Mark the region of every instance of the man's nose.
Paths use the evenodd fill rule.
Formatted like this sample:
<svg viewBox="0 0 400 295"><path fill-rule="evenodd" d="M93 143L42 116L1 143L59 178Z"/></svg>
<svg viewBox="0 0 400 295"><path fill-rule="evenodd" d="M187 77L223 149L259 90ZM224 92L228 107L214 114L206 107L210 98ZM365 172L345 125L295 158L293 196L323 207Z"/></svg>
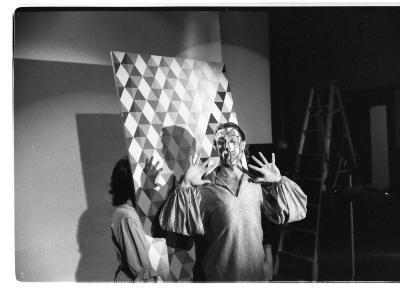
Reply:
<svg viewBox="0 0 400 295"><path fill-rule="evenodd" d="M228 150L230 151L234 151L235 148L233 143L228 143Z"/></svg>

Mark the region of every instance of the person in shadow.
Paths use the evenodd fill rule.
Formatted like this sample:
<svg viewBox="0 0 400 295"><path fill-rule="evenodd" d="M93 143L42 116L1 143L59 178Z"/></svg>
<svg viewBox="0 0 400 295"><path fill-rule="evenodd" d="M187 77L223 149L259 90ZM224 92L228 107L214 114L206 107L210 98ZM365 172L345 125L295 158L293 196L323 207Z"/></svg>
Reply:
<svg viewBox="0 0 400 295"><path fill-rule="evenodd" d="M118 161L113 169L110 186L110 193L112 197L112 204L115 208L111 224L111 233L112 239L119 265L115 273L114 282L155 282L161 279L154 270L151 265L148 252L149 248L143 227L135 208L135 196L132 175L128 157L124 157Z"/></svg>
<svg viewBox="0 0 400 295"><path fill-rule="evenodd" d="M177 160L181 165L182 171L185 171L189 166L189 157L194 155L196 151L196 141L189 131L182 127L175 125L164 127L163 126L161 139L162 145L162 152L166 166L173 173L167 182L165 192L167 192L166 196L168 196L170 192L174 190L178 183L177 174ZM160 226L158 219L163 202L161 203L157 212L153 218L152 227L152 233L153 237L158 237L165 238L167 246L176 250L190 250L193 246L193 238L173 232L163 230ZM146 163L144 170L148 178L158 174L162 169L158 169L158 162L153 164L153 158L150 158ZM174 150L175 146L170 141L171 137L178 143L186 142L178 147L178 151ZM154 190L154 194L160 193Z"/></svg>

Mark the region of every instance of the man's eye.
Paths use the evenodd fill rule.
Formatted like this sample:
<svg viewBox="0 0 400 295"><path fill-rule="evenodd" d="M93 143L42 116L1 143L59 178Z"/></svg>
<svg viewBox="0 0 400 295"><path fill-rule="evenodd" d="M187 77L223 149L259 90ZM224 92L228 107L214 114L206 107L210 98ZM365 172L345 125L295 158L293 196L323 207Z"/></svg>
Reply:
<svg viewBox="0 0 400 295"><path fill-rule="evenodd" d="M235 144L238 143L238 140L235 138L231 138L233 139L229 139L231 140L228 142L233 143Z"/></svg>

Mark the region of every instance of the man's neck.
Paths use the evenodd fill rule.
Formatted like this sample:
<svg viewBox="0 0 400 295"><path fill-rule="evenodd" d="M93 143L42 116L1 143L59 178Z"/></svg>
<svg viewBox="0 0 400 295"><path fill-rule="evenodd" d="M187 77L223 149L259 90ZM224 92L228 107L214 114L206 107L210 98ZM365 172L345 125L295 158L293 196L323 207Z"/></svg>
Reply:
<svg viewBox="0 0 400 295"><path fill-rule="evenodd" d="M240 179L242 176L243 172L239 169L237 165L221 165L219 170L218 173L219 176L226 179Z"/></svg>

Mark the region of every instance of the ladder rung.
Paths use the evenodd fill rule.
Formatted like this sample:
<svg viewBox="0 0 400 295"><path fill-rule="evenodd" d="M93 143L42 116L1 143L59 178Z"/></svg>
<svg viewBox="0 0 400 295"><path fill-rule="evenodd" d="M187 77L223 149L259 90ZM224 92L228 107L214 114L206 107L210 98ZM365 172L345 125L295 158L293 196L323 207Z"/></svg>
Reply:
<svg viewBox="0 0 400 295"><path fill-rule="evenodd" d="M322 104L324 105L314 106L309 107L309 109L320 109L325 108L329 106L328 104Z"/></svg>
<svg viewBox="0 0 400 295"><path fill-rule="evenodd" d="M321 156L325 154L326 153L301 153L303 154L298 154L298 156Z"/></svg>
<svg viewBox="0 0 400 295"><path fill-rule="evenodd" d="M296 258L305 260L310 262L314 262L313 258L302 255L295 253L283 250L280 250L279 253L282 254L294 257Z"/></svg>
<svg viewBox="0 0 400 295"><path fill-rule="evenodd" d="M304 130L303 133L310 132L321 132L326 131L326 129L322 129L318 128L319 129L312 129Z"/></svg>
<svg viewBox="0 0 400 295"><path fill-rule="evenodd" d="M305 233L310 234L316 234L316 230L309 229L301 227L295 226L287 226L289 227L285 228L291 231L296 231Z"/></svg>
<svg viewBox="0 0 400 295"><path fill-rule="evenodd" d="M343 109L343 107L339 107L335 109L334 109L333 113L335 113Z"/></svg>

